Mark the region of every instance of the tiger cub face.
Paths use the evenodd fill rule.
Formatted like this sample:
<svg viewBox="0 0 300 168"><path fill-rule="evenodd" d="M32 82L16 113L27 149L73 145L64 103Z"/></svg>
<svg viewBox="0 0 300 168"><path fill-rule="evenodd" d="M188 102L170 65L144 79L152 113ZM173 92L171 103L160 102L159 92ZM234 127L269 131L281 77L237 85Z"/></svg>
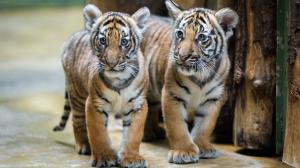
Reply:
<svg viewBox="0 0 300 168"><path fill-rule="evenodd" d="M208 9L196 8L184 11L172 1L166 1L166 5L170 14L175 21L174 26L173 50L172 56L178 71L187 76L200 74L200 78L205 79L211 74L215 72L215 69L225 53L227 55L227 41L233 33L232 30L238 23L238 15L233 10L226 8L220 10L216 12Z"/></svg>
<svg viewBox="0 0 300 168"><path fill-rule="evenodd" d="M106 77L111 78L115 78L124 79L129 77L130 75L135 76L137 75L139 69L138 64L138 58L137 53L140 47L141 35L144 25L150 15L148 8L142 8L131 16L123 13L115 12L110 12L103 14L100 13L98 18L92 23L91 30L91 46L93 50L95 55L98 57L101 71Z"/></svg>

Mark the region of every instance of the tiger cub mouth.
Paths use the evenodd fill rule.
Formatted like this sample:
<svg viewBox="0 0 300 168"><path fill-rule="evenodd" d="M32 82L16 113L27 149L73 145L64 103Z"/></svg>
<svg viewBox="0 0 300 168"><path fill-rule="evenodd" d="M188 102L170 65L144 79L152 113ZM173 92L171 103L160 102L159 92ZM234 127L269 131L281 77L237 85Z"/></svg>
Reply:
<svg viewBox="0 0 300 168"><path fill-rule="evenodd" d="M181 61L176 61L176 66L178 70L183 71L193 72L197 72L196 66L190 63Z"/></svg>
<svg viewBox="0 0 300 168"><path fill-rule="evenodd" d="M194 70L192 66L192 65L181 64L177 64L177 67L182 70L186 70L189 71Z"/></svg>

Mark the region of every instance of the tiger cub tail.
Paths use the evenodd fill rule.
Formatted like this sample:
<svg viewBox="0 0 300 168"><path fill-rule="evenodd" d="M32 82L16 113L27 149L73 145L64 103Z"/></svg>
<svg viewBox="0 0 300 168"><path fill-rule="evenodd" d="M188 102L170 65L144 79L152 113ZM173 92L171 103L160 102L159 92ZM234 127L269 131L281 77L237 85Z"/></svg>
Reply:
<svg viewBox="0 0 300 168"><path fill-rule="evenodd" d="M102 14L100 10L95 5L89 4L88 5L87 4L83 10L83 14L85 23L85 28L86 30L91 31L91 30L93 26L93 25L96 21Z"/></svg>
<svg viewBox="0 0 300 168"><path fill-rule="evenodd" d="M67 91L66 90L65 95L64 110L62 115L61 118L61 119L58 125L56 125L53 129L53 131L62 131L64 130L68 120L71 110L69 99L69 96Z"/></svg>

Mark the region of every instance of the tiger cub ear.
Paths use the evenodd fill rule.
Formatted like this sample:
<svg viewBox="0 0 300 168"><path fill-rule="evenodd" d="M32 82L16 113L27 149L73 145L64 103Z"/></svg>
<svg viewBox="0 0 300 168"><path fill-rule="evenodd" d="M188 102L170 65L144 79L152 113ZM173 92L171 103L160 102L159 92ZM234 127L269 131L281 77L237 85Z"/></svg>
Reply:
<svg viewBox="0 0 300 168"><path fill-rule="evenodd" d="M234 29L238 23L239 17L236 12L229 8L224 8L219 10L215 13L215 17L216 16L218 22L221 26L225 33L226 39L229 39L233 34L233 30L231 29Z"/></svg>
<svg viewBox="0 0 300 168"><path fill-rule="evenodd" d="M183 9L177 4L171 0L166 0L165 3L166 6L169 14L175 21L178 17L183 11Z"/></svg>
<svg viewBox="0 0 300 168"><path fill-rule="evenodd" d="M133 14L132 17L136 23L139 28L143 30L144 27L146 23L150 17L150 12L148 8L146 7L142 7Z"/></svg>
<svg viewBox="0 0 300 168"><path fill-rule="evenodd" d="M91 30L93 26L96 21L102 14L102 13L99 9L99 8L94 5L90 4L89 4L85 6L83 10L83 14L85 23L85 27L87 30Z"/></svg>

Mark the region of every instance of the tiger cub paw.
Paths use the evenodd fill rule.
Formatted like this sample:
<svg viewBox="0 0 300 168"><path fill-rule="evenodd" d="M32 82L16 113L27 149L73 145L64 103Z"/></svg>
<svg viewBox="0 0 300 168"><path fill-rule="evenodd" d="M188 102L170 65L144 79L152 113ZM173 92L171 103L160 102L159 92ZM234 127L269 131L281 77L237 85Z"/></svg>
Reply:
<svg viewBox="0 0 300 168"><path fill-rule="evenodd" d="M147 168L148 166L147 167L147 162L142 156L138 155L132 155L128 154L126 155L120 156L119 160L118 161L121 167L126 168Z"/></svg>
<svg viewBox="0 0 300 168"><path fill-rule="evenodd" d="M195 146L189 149L180 149L170 150L168 154L168 159L169 163L181 164L185 164L198 162L199 158L199 154L198 156L199 150L198 148L195 144Z"/></svg>
<svg viewBox="0 0 300 168"><path fill-rule="evenodd" d="M92 161L91 166L94 167L113 167L117 165L117 158L116 153L112 150L106 150L108 151L104 151L98 154L93 154L92 157Z"/></svg>
<svg viewBox="0 0 300 168"><path fill-rule="evenodd" d="M164 129L160 127L157 127L150 130L149 128L149 130L145 130L144 135L142 141L145 142L150 142L156 140L164 139L165 137L165 131Z"/></svg>
<svg viewBox="0 0 300 168"><path fill-rule="evenodd" d="M87 144L77 144L76 146L76 150L78 154L83 155L90 155L91 153L90 146L87 142Z"/></svg>
<svg viewBox="0 0 300 168"><path fill-rule="evenodd" d="M204 139L200 139L202 140L197 142L196 143L199 148L199 157L205 159L211 159L216 158L218 154L217 151L210 142Z"/></svg>
<svg viewBox="0 0 300 168"><path fill-rule="evenodd" d="M213 146L212 148L202 149L200 149L199 156L200 158L207 159L211 159L216 158L218 154L217 155L217 151Z"/></svg>
<svg viewBox="0 0 300 168"><path fill-rule="evenodd" d="M218 157L218 153L216 149L215 150L214 146L209 142L210 141L202 137L201 137L196 141L195 142L199 148L199 157L205 159L212 159Z"/></svg>

